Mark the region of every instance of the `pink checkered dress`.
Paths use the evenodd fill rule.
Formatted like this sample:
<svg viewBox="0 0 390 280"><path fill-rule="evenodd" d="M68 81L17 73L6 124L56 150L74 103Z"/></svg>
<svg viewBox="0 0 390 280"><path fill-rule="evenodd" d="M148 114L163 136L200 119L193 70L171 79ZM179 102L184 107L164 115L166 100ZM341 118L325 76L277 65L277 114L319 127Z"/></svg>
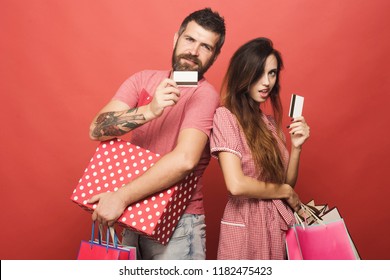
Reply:
<svg viewBox="0 0 390 280"><path fill-rule="evenodd" d="M260 260L281 259L286 259L285 242L285 235L289 225L293 224L294 220L293 214L289 207L281 200L264 200L251 198L237 197L229 195L229 199L225 209L221 223L220 235L217 259L256 259ZM259 178L259 173L257 171L244 135L236 118L229 110L224 107L219 107L215 115L211 140L211 152L214 157L218 157L218 152L230 152L238 156L241 160L242 168L245 175L254 178ZM289 155L285 145L276 135L276 130L272 116L263 115L263 118L274 135L278 142L283 158L285 168L287 168Z"/></svg>

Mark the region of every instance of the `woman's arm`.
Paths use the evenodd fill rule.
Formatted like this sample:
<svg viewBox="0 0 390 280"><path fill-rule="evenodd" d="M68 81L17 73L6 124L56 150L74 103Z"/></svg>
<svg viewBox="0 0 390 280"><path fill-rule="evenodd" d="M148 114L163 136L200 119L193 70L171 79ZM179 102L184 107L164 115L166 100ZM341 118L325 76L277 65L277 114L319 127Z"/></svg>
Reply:
<svg viewBox="0 0 390 280"><path fill-rule="evenodd" d="M220 164L228 191L235 196L241 196L262 199L285 199L292 208L297 211L300 203L298 196L290 185L286 184L282 184L270 183L257 180L248 176L244 175L241 165L241 161L238 156L229 152L220 152L218 156Z"/></svg>
<svg viewBox="0 0 390 280"><path fill-rule="evenodd" d="M287 170L286 183L294 188L297 181L298 176L299 164L302 146L309 137L310 135L310 128L305 121L304 117L295 117L293 122L288 128L290 129L289 132L291 136L291 149L290 158Z"/></svg>

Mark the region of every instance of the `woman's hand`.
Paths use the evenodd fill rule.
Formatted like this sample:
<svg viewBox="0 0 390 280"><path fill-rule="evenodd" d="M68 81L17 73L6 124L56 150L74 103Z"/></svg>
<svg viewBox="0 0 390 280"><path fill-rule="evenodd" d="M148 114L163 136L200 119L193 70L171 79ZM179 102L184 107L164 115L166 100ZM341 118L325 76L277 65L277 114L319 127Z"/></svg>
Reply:
<svg viewBox="0 0 390 280"><path fill-rule="evenodd" d="M289 206L296 212L300 210L301 206L301 202L298 195L295 191L290 185L286 184L284 184L283 187L287 188L288 192L289 193L287 198L285 199Z"/></svg>
<svg viewBox="0 0 390 280"><path fill-rule="evenodd" d="M307 124L304 117L302 115L301 117L297 117L293 119L291 124L288 126L290 135L291 135L291 139L292 147L300 149L304 142L309 138L310 134L310 128Z"/></svg>

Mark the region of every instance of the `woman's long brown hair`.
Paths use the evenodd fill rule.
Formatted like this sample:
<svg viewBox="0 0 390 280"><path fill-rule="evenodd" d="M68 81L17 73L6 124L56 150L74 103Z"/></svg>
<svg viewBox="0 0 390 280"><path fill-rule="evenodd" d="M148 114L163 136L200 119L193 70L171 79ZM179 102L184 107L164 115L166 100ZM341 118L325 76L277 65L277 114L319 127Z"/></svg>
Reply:
<svg viewBox="0 0 390 280"><path fill-rule="evenodd" d="M277 131L281 132L282 112L282 108L279 93L280 89L279 80L279 73L283 66L283 64L280 53L273 48L272 41L266 38L258 38L248 42L239 48L232 57L222 85L223 104L228 109L236 116L243 130L257 168L263 175L261 179L267 181L278 183L284 183L285 179L285 172L282 158L278 143L262 118L262 112L260 108L260 104L252 99L249 93L250 87L258 81L264 72L265 62L268 56L272 54L277 58L277 77L276 82L270 94L270 99L276 124ZM277 136L283 139L281 135Z"/></svg>

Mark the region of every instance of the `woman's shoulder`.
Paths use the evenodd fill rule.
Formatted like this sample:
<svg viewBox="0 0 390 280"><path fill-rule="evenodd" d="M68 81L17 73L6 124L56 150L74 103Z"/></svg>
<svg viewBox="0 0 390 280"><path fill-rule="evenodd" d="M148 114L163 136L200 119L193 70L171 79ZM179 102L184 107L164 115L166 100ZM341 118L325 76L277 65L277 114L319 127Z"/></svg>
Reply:
<svg viewBox="0 0 390 280"><path fill-rule="evenodd" d="M215 114L219 116L230 116L230 117L234 116L231 112L230 110L223 106L219 106L221 107L218 107Z"/></svg>
<svg viewBox="0 0 390 280"><path fill-rule="evenodd" d="M223 127L230 127L230 128L235 130L239 129L240 126L238 121L235 115L227 108L223 106L219 107L218 107L215 113L214 118L214 126Z"/></svg>
<svg viewBox="0 0 390 280"><path fill-rule="evenodd" d="M237 122L237 120L234 114L227 108L223 106L221 106L217 108L217 109L214 116L214 120L216 120L219 122Z"/></svg>

